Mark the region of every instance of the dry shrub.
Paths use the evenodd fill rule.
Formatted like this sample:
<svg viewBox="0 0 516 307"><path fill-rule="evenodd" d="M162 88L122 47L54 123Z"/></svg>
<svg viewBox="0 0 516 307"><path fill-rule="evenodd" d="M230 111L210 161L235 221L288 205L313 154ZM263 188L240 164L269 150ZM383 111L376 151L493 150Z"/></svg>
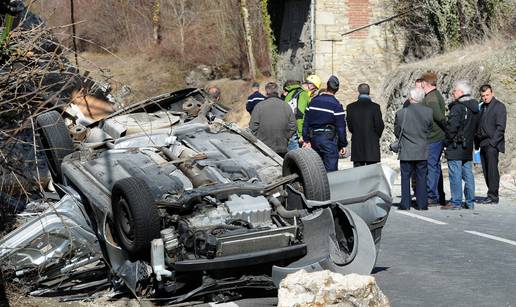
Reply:
<svg viewBox="0 0 516 307"><path fill-rule="evenodd" d="M80 73L68 60L69 51L66 47L58 44L50 30L40 25L32 27L23 25L14 29L1 47L0 68L0 210L15 211L22 210L27 202L34 197L41 197L40 193L49 181L48 170L45 165L45 159L34 130L36 126L35 119L38 115L51 108L58 109L63 108L69 103L72 92L82 88L85 94L92 94L99 97L106 93L96 83L85 75Z"/></svg>
<svg viewBox="0 0 516 307"><path fill-rule="evenodd" d="M466 0L462 1L452 0L426 0L422 1L402 0L392 0L391 4L396 13L409 12L402 17L395 20L396 26L402 29L405 37L406 46L403 55L404 60L410 61L416 59L422 59L437 53L441 53L455 49L468 44L494 36L509 36L514 35L516 28L515 8L512 0Z"/></svg>
<svg viewBox="0 0 516 307"><path fill-rule="evenodd" d="M145 47L152 39L151 1L143 0L135 0L129 1L121 0L96 1L92 0L74 0L74 13L77 26L77 35L79 51L88 51L101 50L100 46L116 52L121 47L128 48L133 50ZM57 26L70 24L70 0L46 0L35 2L30 8L43 16L50 26ZM65 43L71 43L71 27L66 27L60 33L60 40Z"/></svg>
<svg viewBox="0 0 516 307"><path fill-rule="evenodd" d="M229 75L242 75L247 69L246 47L243 38L243 25L240 13L240 0L160 0L161 43L157 46L153 43L153 10L154 0L108 0L104 1L82 0L74 0L79 51L100 52L103 47L115 52L131 51L138 54L150 52L153 57L164 57L187 68L202 64L219 66ZM271 63L269 58L266 38L263 29L263 19L261 13L261 0L248 1L255 41L255 56L258 67L265 75L269 75ZM70 0L46 0L35 2L32 8L43 16L51 26L70 24ZM62 42L71 44L70 28L60 31L59 36Z"/></svg>

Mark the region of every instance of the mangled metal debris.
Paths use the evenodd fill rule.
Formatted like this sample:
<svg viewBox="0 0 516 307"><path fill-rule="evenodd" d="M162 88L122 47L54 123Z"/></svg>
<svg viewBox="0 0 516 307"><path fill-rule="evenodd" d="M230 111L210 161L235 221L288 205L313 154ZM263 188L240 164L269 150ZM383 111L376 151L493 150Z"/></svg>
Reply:
<svg viewBox="0 0 516 307"><path fill-rule="evenodd" d="M108 285L107 271L96 235L90 225L83 205L72 197L65 195L62 199L39 216L24 224L3 238L0 242L0 255L1 263L5 271L11 273L10 277L29 281L32 285L32 295L54 294L91 289L102 284Z"/></svg>
<svg viewBox="0 0 516 307"><path fill-rule="evenodd" d="M18 229L0 241L0 262L11 264L19 276L37 270L39 277L32 294L46 295L110 285L118 290L123 286L136 296L159 297L176 303L197 297L233 293L249 288L272 289L289 273L302 269L310 271L327 269L336 272L370 274L376 261L381 232L391 206L390 179L380 164L326 174L318 155L310 150L302 149L291 152L283 159L248 133L221 120L227 110L210 100L202 90L186 89L155 97L116 112L102 120L86 125L65 111L65 121L58 112L45 113L36 119L55 186L63 198L41 216ZM96 271L95 279L83 279Z"/></svg>

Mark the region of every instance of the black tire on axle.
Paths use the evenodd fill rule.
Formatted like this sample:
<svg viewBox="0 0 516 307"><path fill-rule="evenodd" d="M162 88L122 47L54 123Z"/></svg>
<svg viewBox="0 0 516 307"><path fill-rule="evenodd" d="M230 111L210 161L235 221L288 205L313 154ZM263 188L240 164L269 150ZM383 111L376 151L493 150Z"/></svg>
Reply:
<svg viewBox="0 0 516 307"><path fill-rule="evenodd" d="M302 186L305 197L310 200L325 201L330 199L330 188L327 173L321 158L313 149L303 148L290 151L285 155L283 165L283 177L295 173L297 173L300 177L300 182Z"/></svg>
<svg viewBox="0 0 516 307"><path fill-rule="evenodd" d="M115 183L112 193L113 224L114 231L118 242L123 249L127 251L131 259L143 259L148 258L150 251L150 244L152 240L160 236L160 219L159 212L150 189L143 179L135 177L130 177L119 180Z"/></svg>
<svg viewBox="0 0 516 307"><path fill-rule="evenodd" d="M49 167L53 180L59 183L63 181L61 166L64 157L73 152L73 141L65 124L60 114L56 111L49 111L36 117L37 132L38 131L45 155L47 159Z"/></svg>

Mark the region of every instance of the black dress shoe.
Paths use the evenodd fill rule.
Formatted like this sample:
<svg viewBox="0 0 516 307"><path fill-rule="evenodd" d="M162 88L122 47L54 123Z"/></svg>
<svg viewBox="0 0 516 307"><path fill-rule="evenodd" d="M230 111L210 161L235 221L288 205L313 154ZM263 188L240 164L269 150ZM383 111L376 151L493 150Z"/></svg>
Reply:
<svg viewBox="0 0 516 307"><path fill-rule="evenodd" d="M475 202L480 203L484 202L485 200L489 198L490 197L487 197L475 196Z"/></svg>
<svg viewBox="0 0 516 307"><path fill-rule="evenodd" d="M408 208L398 207L398 211L399 210L407 211L411 209L409 208Z"/></svg>
<svg viewBox="0 0 516 307"><path fill-rule="evenodd" d="M415 208L416 210L421 211L427 211L428 209L428 207L423 207L425 208Z"/></svg>
<svg viewBox="0 0 516 307"><path fill-rule="evenodd" d="M499 201L497 200L495 200L491 198L489 198L485 199L482 203L483 204L498 204Z"/></svg>

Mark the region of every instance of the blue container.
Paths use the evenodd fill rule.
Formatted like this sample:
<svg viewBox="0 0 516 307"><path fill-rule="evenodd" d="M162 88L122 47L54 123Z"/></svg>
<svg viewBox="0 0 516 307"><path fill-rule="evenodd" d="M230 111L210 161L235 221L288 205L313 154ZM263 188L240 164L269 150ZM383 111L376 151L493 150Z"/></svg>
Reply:
<svg viewBox="0 0 516 307"><path fill-rule="evenodd" d="M474 150L473 155L473 163L476 164L481 164L480 150Z"/></svg>

